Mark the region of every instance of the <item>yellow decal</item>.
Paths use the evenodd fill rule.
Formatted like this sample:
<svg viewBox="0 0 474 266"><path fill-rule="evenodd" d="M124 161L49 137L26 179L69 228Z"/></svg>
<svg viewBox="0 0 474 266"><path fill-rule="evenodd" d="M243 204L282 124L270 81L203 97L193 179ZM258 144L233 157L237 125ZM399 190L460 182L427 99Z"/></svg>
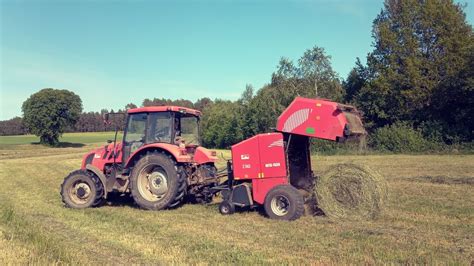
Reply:
<svg viewBox="0 0 474 266"><path fill-rule="evenodd" d="M316 105L317 107L321 107L322 106L321 103L317 103Z"/></svg>

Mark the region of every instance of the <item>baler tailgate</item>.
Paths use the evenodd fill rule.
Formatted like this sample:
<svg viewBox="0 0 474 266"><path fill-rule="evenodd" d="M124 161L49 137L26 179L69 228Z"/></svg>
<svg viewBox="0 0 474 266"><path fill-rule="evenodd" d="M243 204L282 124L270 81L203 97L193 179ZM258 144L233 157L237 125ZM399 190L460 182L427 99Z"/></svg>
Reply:
<svg viewBox="0 0 474 266"><path fill-rule="evenodd" d="M348 105L338 103L323 99L312 99L297 97L283 113L279 117L277 123L277 130L284 133L300 135L309 137L334 141L342 141L348 138L356 138L367 135L362 123L360 114L355 107Z"/></svg>

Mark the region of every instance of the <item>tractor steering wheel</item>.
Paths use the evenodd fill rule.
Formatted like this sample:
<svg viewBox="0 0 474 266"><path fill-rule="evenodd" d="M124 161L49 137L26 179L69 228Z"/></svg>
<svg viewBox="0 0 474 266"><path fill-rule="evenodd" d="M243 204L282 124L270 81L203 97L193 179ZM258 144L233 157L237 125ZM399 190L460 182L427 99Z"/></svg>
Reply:
<svg viewBox="0 0 474 266"><path fill-rule="evenodd" d="M169 131L169 127L165 127L160 129L159 129L155 131L154 138L157 141L161 141L161 138L166 136L167 135Z"/></svg>

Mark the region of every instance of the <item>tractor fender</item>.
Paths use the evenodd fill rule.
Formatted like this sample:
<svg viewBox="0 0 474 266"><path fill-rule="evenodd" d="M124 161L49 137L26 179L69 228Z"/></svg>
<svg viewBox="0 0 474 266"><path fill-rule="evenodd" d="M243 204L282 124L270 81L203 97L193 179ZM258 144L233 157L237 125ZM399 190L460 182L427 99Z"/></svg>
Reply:
<svg viewBox="0 0 474 266"><path fill-rule="evenodd" d="M107 192L106 181L106 177L99 168L96 167L90 164L87 164L86 167L86 169L94 173L100 180L104 189L104 198L107 198Z"/></svg>

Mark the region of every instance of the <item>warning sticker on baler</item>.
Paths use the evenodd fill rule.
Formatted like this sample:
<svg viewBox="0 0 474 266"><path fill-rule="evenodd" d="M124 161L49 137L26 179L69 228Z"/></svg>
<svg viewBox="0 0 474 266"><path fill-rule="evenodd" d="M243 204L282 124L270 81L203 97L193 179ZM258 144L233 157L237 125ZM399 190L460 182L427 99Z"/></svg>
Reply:
<svg viewBox="0 0 474 266"><path fill-rule="evenodd" d="M280 166L280 163L276 162L278 163L269 163L265 164L266 169L267 168L278 167Z"/></svg>

